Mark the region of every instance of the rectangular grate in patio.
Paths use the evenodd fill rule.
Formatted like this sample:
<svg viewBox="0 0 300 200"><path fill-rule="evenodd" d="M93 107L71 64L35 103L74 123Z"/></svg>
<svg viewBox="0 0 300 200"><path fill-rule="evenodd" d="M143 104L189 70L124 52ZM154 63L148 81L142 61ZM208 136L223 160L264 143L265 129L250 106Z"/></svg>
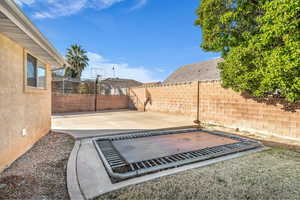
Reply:
<svg viewBox="0 0 300 200"><path fill-rule="evenodd" d="M150 131L130 133L125 135L101 137L94 140L94 143L99 154L109 174L113 181L119 181L170 168L210 159L226 155L262 147L261 143L254 140L247 139L240 137L227 134L220 132L215 132L205 131L193 128L194 129L163 130L165 131Z"/></svg>

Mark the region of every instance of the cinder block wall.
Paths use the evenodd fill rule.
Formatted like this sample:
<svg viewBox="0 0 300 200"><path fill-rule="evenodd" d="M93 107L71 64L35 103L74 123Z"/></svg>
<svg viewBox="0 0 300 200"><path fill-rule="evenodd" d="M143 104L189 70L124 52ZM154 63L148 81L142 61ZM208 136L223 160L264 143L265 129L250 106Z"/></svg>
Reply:
<svg viewBox="0 0 300 200"><path fill-rule="evenodd" d="M200 121L205 123L218 124L226 127L235 128L252 132L258 132L278 135L295 138L300 138L300 113L299 106L293 111L288 111L284 109L283 105L279 104L272 105L262 102L260 103L254 99L244 97L239 93L234 92L230 89L225 89L221 87L220 82L216 81L206 81L199 84L200 91L199 95ZM130 107L140 110L152 111L159 112L179 114L191 116L196 119L197 109L197 82L192 82L194 83L156 86L141 88L131 88L129 93L130 99ZM147 98L151 100L144 107Z"/></svg>
<svg viewBox="0 0 300 200"><path fill-rule="evenodd" d="M31 148L33 144L50 131L51 125L51 76L50 67L47 68L47 90L38 90L29 92L24 90L24 61L23 57L24 53L24 49L19 45L0 33L0 128L0 171L6 167L29 149ZM26 129L27 133L27 136L22 136L22 129Z"/></svg>
<svg viewBox="0 0 300 200"><path fill-rule="evenodd" d="M98 95L97 102L97 110L101 111L102 110L106 110L123 109L128 109L128 104L129 100L128 96L120 95L121 96L115 95Z"/></svg>
<svg viewBox="0 0 300 200"><path fill-rule="evenodd" d="M95 109L95 95L91 94L60 94L56 93L52 95L52 113L56 113L77 112L81 112L94 111ZM128 107L128 96L116 96L114 95L110 96L98 95L97 98L97 110L99 111L104 110L123 109L127 109Z"/></svg>
<svg viewBox="0 0 300 200"><path fill-rule="evenodd" d="M196 116L197 108L197 82L190 82L192 83L180 84L175 84L167 86L167 85L163 86L142 88L134 88L130 89L129 93L130 99L130 108L135 108L142 111L146 108L146 111L152 111L168 113L172 113L192 116ZM145 105L146 101L148 103Z"/></svg>

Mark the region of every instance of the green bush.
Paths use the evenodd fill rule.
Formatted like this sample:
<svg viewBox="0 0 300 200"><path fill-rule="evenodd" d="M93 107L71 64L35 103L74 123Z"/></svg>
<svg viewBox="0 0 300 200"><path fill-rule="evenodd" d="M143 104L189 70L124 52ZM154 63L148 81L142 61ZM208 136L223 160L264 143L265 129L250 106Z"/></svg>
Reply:
<svg viewBox="0 0 300 200"><path fill-rule="evenodd" d="M195 23L202 28L203 40L201 47L208 51L222 52L223 57L225 61L219 64L223 86L232 88L236 91L241 91L246 92L257 97L266 97L270 95L278 94L290 102L300 101L300 0L202 0L197 13L199 17Z"/></svg>

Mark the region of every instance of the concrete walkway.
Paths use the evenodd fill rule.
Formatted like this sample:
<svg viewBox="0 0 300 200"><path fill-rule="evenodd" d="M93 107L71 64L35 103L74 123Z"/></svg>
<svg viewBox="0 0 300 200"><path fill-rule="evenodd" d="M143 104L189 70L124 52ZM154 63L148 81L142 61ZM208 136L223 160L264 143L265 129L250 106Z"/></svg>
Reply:
<svg viewBox="0 0 300 200"><path fill-rule="evenodd" d="M109 134L113 134L143 130L160 129L178 127L192 126L194 118L190 117L173 115L167 114L147 112L141 112L125 110L121 110L117 111L96 112L83 113L79 113L57 114L52 116L52 131L65 132L72 135L74 138L79 139L90 137L107 135Z"/></svg>

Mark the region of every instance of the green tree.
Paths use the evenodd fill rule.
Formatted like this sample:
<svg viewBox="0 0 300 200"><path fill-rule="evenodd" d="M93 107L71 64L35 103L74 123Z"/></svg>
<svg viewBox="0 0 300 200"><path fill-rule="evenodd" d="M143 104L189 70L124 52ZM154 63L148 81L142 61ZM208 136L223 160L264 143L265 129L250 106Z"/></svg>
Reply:
<svg viewBox="0 0 300 200"><path fill-rule="evenodd" d="M88 62L89 60L86 54L87 52L79 45L71 45L71 47L67 49L67 54L66 56L68 64L69 62L70 67L67 68L65 72L65 76L68 77L80 79L82 71L84 70L87 65L88 67Z"/></svg>
<svg viewBox="0 0 300 200"><path fill-rule="evenodd" d="M270 95L279 94L291 102L300 101L300 0L202 0L199 9L197 10L198 18L195 24L202 28L203 40L201 47L208 51L222 52L225 61L219 64L223 86L232 88L236 91L243 91L248 93L257 97L267 97Z"/></svg>

